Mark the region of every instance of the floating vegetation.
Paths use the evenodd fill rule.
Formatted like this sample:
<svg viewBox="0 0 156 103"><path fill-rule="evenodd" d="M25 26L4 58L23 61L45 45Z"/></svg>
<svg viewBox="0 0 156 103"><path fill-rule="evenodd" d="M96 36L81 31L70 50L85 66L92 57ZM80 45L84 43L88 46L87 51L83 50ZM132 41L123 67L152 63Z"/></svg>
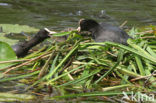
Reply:
<svg viewBox="0 0 156 103"><path fill-rule="evenodd" d="M37 98L34 97L36 96L25 94L20 94L6 93L0 93L0 101L5 101L9 102L16 101L29 101Z"/></svg>
<svg viewBox="0 0 156 103"><path fill-rule="evenodd" d="M133 28L127 33L134 38L128 40L128 46L116 43L110 42L97 43L93 42L90 37L80 35L77 31L73 31L58 33L53 36L63 36L68 34L68 37L66 41L58 42L49 39L50 43L44 47L30 53L26 57L17 59L15 57L5 56L3 60L0 57L0 66L1 65L6 66L0 69L0 76L1 77L0 82L3 83L11 81L14 81L28 85L25 89L26 91L30 90L34 93L40 95L44 94L45 100L52 100L56 99L60 100L77 98L76 101L90 101L94 102L99 101L120 102L127 101L144 101L155 102L156 78L156 47L155 26L151 26L143 29L137 29ZM2 50L0 50L0 56L1 57L11 51L10 49L2 54ZM131 100L133 99L132 94L136 95L135 100ZM6 43L0 42L0 45L4 45ZM139 98L140 95L144 95L145 97ZM128 98L123 98L126 94ZM3 46L2 49L7 48ZM14 53L11 54L14 55Z"/></svg>

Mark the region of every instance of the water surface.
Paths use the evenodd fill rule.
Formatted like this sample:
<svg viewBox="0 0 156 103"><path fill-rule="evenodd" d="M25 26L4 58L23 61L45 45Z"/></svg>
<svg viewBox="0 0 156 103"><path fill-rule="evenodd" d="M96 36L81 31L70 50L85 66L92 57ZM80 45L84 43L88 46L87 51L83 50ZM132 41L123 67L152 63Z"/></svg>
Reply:
<svg viewBox="0 0 156 103"><path fill-rule="evenodd" d="M69 27L77 27L77 22L82 18L91 18L96 20L100 22L108 22L112 24L119 25L123 23L123 22L127 20L128 21L127 26L142 26L152 24L156 24L156 12L155 14L156 8L156 0L93 0L41 0L0 0L0 23L21 24L23 24L33 26L40 28L44 27L48 27L55 30L62 30Z"/></svg>

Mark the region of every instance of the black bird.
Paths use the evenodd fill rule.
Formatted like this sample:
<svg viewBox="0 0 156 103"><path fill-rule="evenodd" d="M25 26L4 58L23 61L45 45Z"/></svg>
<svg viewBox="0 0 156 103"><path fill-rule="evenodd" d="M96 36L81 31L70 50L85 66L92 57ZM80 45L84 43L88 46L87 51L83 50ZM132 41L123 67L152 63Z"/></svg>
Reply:
<svg viewBox="0 0 156 103"><path fill-rule="evenodd" d="M27 41L21 42L12 46L12 47L15 52L17 57L22 57L26 56L29 50L33 47L40 43L46 39L50 37L50 35L48 35L56 32L53 32L49 31L46 27L45 29L41 29L31 40Z"/></svg>
<svg viewBox="0 0 156 103"><path fill-rule="evenodd" d="M96 42L101 42L108 41L115 42L127 45L127 39L130 38L125 31L124 31L118 27L117 26L113 26L109 24L105 23L100 23L100 24L95 21L96 20L88 19L81 19L79 22L79 26L81 26L77 29L80 31L87 31L91 32L92 36L92 37L95 41Z"/></svg>

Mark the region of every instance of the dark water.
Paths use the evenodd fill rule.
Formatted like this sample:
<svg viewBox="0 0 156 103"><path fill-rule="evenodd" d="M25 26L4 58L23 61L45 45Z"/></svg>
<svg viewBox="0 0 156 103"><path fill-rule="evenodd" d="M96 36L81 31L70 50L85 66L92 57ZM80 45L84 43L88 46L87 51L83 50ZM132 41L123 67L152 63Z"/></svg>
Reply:
<svg viewBox="0 0 156 103"><path fill-rule="evenodd" d="M127 20L128 22L126 25L130 27L135 26L142 26L152 24L156 24L156 0L0 0L0 23L21 24L23 24L37 27L39 28L46 27L50 28L54 30L62 30L69 27L77 27L77 22L82 18L91 18L101 22L108 22L117 25L123 24L122 23Z"/></svg>

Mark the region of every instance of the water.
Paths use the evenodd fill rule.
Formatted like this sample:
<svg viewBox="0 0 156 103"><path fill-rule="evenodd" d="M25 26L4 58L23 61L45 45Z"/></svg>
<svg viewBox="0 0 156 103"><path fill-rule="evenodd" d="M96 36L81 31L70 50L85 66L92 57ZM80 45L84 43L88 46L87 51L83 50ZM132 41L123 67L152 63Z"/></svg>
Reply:
<svg viewBox="0 0 156 103"><path fill-rule="evenodd" d="M77 28L79 19L84 18L91 18L96 20L100 22L108 22L112 24L119 25L123 23L123 22L127 20L128 22L126 25L130 27L135 26L142 26L149 25L151 24L156 25L156 0L0 0L0 24L4 23L13 24L17 24L28 25L33 26L39 28L47 27L55 31L58 31L71 27ZM4 85L3 87L2 83L0 88L5 90L2 92L7 91L14 90L16 89L21 91L21 87L18 88L13 86L6 89L4 89L4 86L9 86L5 84ZM9 84L10 86L10 81Z"/></svg>
<svg viewBox="0 0 156 103"><path fill-rule="evenodd" d="M33 26L39 28L47 27L51 29L56 31L58 30L62 30L66 28L72 27L77 28L79 19L84 18L91 18L96 20L100 22L108 22L112 24L119 25L123 23L123 22L127 20L128 22L126 25L130 27L135 26L143 26L151 24L156 24L156 12L155 14L156 8L156 0L93 0L95 1L87 0L0 0L0 23L19 24L28 25Z"/></svg>

